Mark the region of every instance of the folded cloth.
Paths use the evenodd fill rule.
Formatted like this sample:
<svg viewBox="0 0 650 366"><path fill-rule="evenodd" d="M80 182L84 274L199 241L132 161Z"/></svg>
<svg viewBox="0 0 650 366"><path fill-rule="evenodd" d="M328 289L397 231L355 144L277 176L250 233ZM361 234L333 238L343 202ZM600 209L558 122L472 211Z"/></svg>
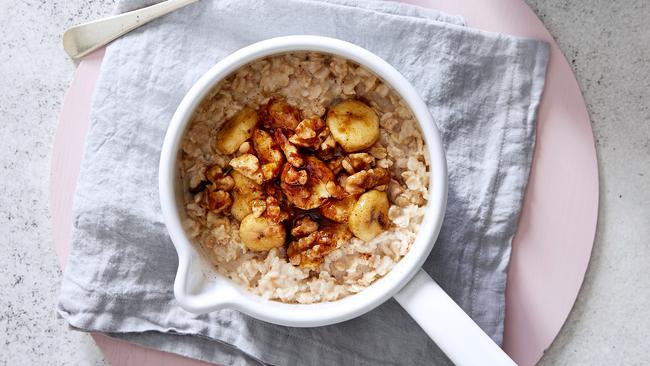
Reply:
<svg viewBox="0 0 650 366"><path fill-rule="evenodd" d="M465 28L461 18L403 4L371 1L253 0L201 1L142 27L107 47L94 97L85 153L74 201L74 230L71 254L62 283L58 313L75 329L102 332L150 347L220 364L395 365L445 364L449 362L428 337L393 300L356 319L336 325L307 329L288 328L265 323L228 309L198 316L180 309L171 291L178 260L163 222L158 201L157 182L158 158L166 128L183 95L204 72L231 52L257 41L288 34L315 34L339 38L360 45L384 58L410 80L428 105L443 137L449 169L449 198L445 221L436 245L424 268L497 343L502 339L504 312L504 291L511 244L530 167L534 143L536 111L543 88L549 46L543 42ZM122 1L120 11L146 5L141 1Z"/></svg>

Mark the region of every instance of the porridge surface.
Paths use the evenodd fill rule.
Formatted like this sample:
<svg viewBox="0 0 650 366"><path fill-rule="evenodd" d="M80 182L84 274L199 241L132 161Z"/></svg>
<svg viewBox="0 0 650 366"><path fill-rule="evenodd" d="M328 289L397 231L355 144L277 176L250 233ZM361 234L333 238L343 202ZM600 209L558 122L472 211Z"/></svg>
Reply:
<svg viewBox="0 0 650 366"><path fill-rule="evenodd" d="M181 176L186 188L184 198L187 217L184 222L187 231L209 257L217 270L248 290L269 299L295 303L310 303L335 300L360 291L389 272L408 251L414 240L425 210L428 181L428 165L422 135L409 109L399 96L373 74L359 65L334 56L314 53L291 53L266 58L243 67L216 86L195 112L183 142L180 163ZM310 175L300 175L299 164L295 164L282 144L284 168L280 174L272 161L259 154L260 161L255 165L252 140L233 145L232 140L220 141L219 131L227 128L228 122L253 113L268 111L276 100L282 100L302 114L301 126L321 123L319 136L327 134L328 129L317 118L324 120L336 105L349 100L360 101L371 108L378 118L379 132L378 140L360 153L347 155L353 158L336 166L337 182L348 191L341 193L357 199L362 192L388 199L385 223L380 233L368 237L356 232L352 236L345 224L331 226L343 230L326 232L328 238L335 238L332 245L320 245L320 256L313 257L317 245L304 252L301 243L314 235L310 217L293 221L293 226L280 234L287 237L288 246L266 242L270 250L253 250L241 241L251 242L250 232L240 231L240 224L255 225L254 212L269 214L274 201L270 198L247 202L243 206L235 193L210 193L205 187L208 181L232 190L232 175L236 185L247 168L260 168L246 176L254 180L273 174L283 177L292 176L297 182L282 187L298 187L309 179ZM355 192L349 177L364 169L370 172L387 171L390 179ZM308 209L333 199L326 194L313 200L301 201L296 197L294 201ZM329 156L322 159L332 168L334 160L346 160ZM218 182L211 178L215 170L223 179ZM310 129L300 137L316 138ZM260 132L263 136L256 135L255 146L260 145L258 139L269 137ZM314 121L304 122L313 116ZM299 143L296 136L291 141Z"/></svg>

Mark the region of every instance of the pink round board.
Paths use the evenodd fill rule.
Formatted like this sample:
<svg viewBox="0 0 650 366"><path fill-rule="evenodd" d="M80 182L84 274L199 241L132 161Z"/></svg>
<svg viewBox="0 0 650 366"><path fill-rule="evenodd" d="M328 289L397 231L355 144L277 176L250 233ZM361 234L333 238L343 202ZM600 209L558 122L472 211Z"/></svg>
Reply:
<svg viewBox="0 0 650 366"><path fill-rule="evenodd" d="M406 2L464 16L470 27L545 40L551 44L551 54L542 101L540 105L535 153L524 204L513 246L507 281L504 344L505 351L520 365L535 365L558 333L573 305L582 283L591 253L596 228L598 208L598 171L595 147L589 117L580 90L569 65L543 24L522 0L407 0ZM55 244L61 266L65 266L72 234L72 199L80 167L85 137L89 126L90 103L104 51L100 50L84 58L80 64L65 99L54 143L51 173L51 204ZM144 348L94 333L94 339L111 365L208 365L205 363L171 354Z"/></svg>

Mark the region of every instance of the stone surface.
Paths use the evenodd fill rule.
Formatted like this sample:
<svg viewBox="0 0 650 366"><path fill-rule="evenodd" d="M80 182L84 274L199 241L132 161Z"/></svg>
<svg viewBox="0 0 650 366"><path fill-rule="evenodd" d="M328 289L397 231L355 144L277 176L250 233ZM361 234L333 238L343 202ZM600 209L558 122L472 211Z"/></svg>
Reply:
<svg viewBox="0 0 650 366"><path fill-rule="evenodd" d="M575 307L561 333L542 360L541 365L650 365L647 337L650 326L650 247L647 239L650 235L650 51L650 6L645 0L613 2L602 0L575 2L559 0L527 0L554 36L574 69L588 105L596 137L601 175L601 202L597 238L586 280ZM0 300L0 365L37 364L60 365L102 365L106 362L88 335L68 330L65 324L56 318L54 308L61 274L54 254L48 204L49 176L52 142L63 97L72 77L75 66L62 51L61 35L68 26L109 14L115 1L56 1L0 1L0 105L0 236L6 241L0 261L0 285L4 290Z"/></svg>
<svg viewBox="0 0 650 366"><path fill-rule="evenodd" d="M65 324L56 317L55 306L61 274L54 254L49 209L49 173L53 139L64 95L72 78L75 67L63 51L61 41L63 31L73 24L107 15L114 6L111 1L0 1L0 118L0 236L3 242L0 260L0 286L3 290L0 299L0 365L101 365L105 364L101 353L89 335L68 330Z"/></svg>
<svg viewBox="0 0 650 366"><path fill-rule="evenodd" d="M586 278L575 306L560 334L543 358L541 365L650 365L650 352L647 347L650 327L650 159L650 4L646 0L611 2L604 0L572 2L568 1L528 0L529 3L553 35L573 68L586 100L596 140L600 174L600 203L597 236Z"/></svg>

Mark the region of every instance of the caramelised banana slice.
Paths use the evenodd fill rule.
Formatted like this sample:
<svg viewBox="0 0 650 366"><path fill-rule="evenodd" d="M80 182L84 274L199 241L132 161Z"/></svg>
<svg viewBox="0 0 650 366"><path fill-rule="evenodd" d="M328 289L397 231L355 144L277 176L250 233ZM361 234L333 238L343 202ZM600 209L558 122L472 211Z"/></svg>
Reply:
<svg viewBox="0 0 650 366"><path fill-rule="evenodd" d="M360 196L358 200L355 204L350 213L348 224L350 231L357 237L365 241L369 241L382 232L388 226L388 216L389 202L386 193L375 190L370 190Z"/></svg>
<svg viewBox="0 0 650 366"><path fill-rule="evenodd" d="M249 214L242 219L240 226L240 237L244 245L249 249L255 251L264 251L283 246L286 238L286 234L284 226L281 224L273 222L269 219L263 216L257 217L253 214Z"/></svg>
<svg viewBox="0 0 650 366"><path fill-rule="evenodd" d="M245 107L232 118L223 124L217 133L215 146L218 151L224 154L232 154L237 151L241 144L252 137L253 131L259 120L259 116L255 110L249 107Z"/></svg>
<svg viewBox="0 0 650 366"><path fill-rule="evenodd" d="M264 198L262 188L260 185L238 172L233 170L230 174L234 182L234 185L232 193L233 202L230 210L233 217L239 221L243 220L243 218L252 212L251 203L255 200L263 200Z"/></svg>
<svg viewBox="0 0 650 366"><path fill-rule="evenodd" d="M367 105L359 101L353 100L347 100L333 106L328 112L326 122L335 141L347 152L355 152L371 147L379 138L379 119L376 113Z"/></svg>
<svg viewBox="0 0 650 366"><path fill-rule="evenodd" d="M285 163L281 176L281 187L287 198L290 203L301 209L306 210L317 208L325 202L325 200L331 196L327 188L327 183L334 180L334 176L328 166L317 158L313 156L304 156L304 165L300 168L307 172L307 179L305 184L289 184L293 180L290 178L292 167L290 163Z"/></svg>

